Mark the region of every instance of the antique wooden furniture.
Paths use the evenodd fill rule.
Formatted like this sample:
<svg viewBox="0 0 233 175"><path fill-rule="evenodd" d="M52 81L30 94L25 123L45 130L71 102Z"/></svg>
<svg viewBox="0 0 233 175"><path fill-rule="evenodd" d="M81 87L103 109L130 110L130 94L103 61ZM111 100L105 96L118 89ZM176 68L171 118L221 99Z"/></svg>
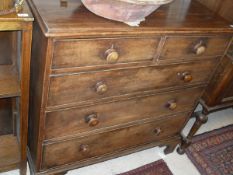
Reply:
<svg viewBox="0 0 233 175"><path fill-rule="evenodd" d="M5 15L13 13L18 13L22 10L23 6L24 0L1 0L0 7L0 15Z"/></svg>
<svg viewBox="0 0 233 175"><path fill-rule="evenodd" d="M217 13L232 23L233 21L233 4L232 0L197 0L201 3L216 13Z"/></svg>
<svg viewBox="0 0 233 175"><path fill-rule="evenodd" d="M26 164L27 158L26 154L28 129L28 112L29 94L30 64L32 29L32 24L33 18L26 3L25 3L22 10L16 14L16 13L0 16L0 92L0 172L18 168L20 168L20 174L26 174Z"/></svg>
<svg viewBox="0 0 233 175"><path fill-rule="evenodd" d="M172 152L181 140L180 133L197 104L202 93L228 47L232 36L232 29L225 20L214 14L202 5L195 1L177 0L173 3L162 7L152 14L138 27L130 27L123 23L111 21L97 16L87 10L79 0L70 0L65 3L61 3L56 0L30 0L30 5L36 19L34 24L31 71L29 126L29 135L28 156L32 172L36 174L55 174L122 155L139 150L155 146L166 146L165 153Z"/></svg>
<svg viewBox="0 0 233 175"><path fill-rule="evenodd" d="M202 105L203 110L193 113L193 116L197 118L189 133L187 137L185 137L182 141L181 147L178 148L178 153L183 154L186 147L187 147L191 144L192 138L196 133L201 126L207 122L209 113L213 112L227 108L233 107L233 40L226 54L223 58L217 68L209 84L200 100L200 104ZM204 5L211 9L215 13L217 13L227 20L233 24L233 12L232 10L233 6L233 2L230 0L198 0Z"/></svg>

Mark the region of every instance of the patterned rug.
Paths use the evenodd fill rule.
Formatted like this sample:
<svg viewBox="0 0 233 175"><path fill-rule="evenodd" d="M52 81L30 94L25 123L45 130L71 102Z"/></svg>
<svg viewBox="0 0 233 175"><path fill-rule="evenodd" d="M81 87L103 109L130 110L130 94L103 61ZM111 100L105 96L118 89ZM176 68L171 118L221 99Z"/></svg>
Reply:
<svg viewBox="0 0 233 175"><path fill-rule="evenodd" d="M131 171L120 174L118 175L172 175L172 174L165 162L162 160L158 160L158 161L145 165L136 169L132 170Z"/></svg>
<svg viewBox="0 0 233 175"><path fill-rule="evenodd" d="M233 125L232 125L219 129L206 133L194 137L193 142L190 147L186 150L187 155L199 171L201 175L233 175Z"/></svg>

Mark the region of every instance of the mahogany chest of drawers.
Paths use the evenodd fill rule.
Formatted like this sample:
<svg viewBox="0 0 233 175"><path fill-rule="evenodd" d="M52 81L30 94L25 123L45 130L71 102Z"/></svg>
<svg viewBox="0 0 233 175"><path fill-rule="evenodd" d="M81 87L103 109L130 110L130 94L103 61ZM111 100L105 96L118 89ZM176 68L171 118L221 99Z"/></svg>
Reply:
<svg viewBox="0 0 233 175"><path fill-rule="evenodd" d="M193 115L196 119L187 137L183 138L181 146L178 149L178 153L184 153L185 148L191 144L192 138L196 133L200 127L208 121L208 115L209 113L224 109L233 107L233 40L232 40L229 48L226 54L223 58L218 65L214 74L211 79L200 100L200 104L202 107L202 111L196 111ZM217 13L227 20L232 24L233 20L233 10L232 12L233 3L231 0L227 0L223 1L219 0L197 0L201 3L210 9L215 13Z"/></svg>
<svg viewBox="0 0 233 175"><path fill-rule="evenodd" d="M181 141L180 133L188 120L212 75L229 46L232 35L232 30L228 23L221 18L213 14L200 4L195 1L188 1L178 0L171 4L162 7L151 15L137 27L130 27L125 24L108 20L97 16L86 10L79 0L69 0L65 5L56 0L29 0L30 4L36 20L34 24L31 72L30 101L29 142L28 149L29 161L33 174L53 174L62 172L154 146L166 146L165 153L172 152Z"/></svg>

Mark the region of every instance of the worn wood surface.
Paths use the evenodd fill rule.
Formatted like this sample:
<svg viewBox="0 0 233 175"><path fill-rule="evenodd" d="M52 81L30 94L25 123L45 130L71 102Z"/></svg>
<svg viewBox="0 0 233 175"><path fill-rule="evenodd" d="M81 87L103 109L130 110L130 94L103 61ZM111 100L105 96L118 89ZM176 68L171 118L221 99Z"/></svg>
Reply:
<svg viewBox="0 0 233 175"><path fill-rule="evenodd" d="M224 103L227 103L227 101L232 102L233 102L232 94L233 92L232 86L233 76L233 67L232 60L231 58L226 56L227 57L224 57L217 69L217 71L216 73L210 82L205 92L204 93L202 98L206 105L207 105L210 107ZM226 99L229 98L229 100Z"/></svg>
<svg viewBox="0 0 233 175"><path fill-rule="evenodd" d="M7 97L15 96L19 96L20 94L20 87L18 78L18 74L16 69L15 66L9 65L0 65L0 98Z"/></svg>
<svg viewBox="0 0 233 175"><path fill-rule="evenodd" d="M7 98L8 99L0 99L0 136L2 135L11 134L13 133L13 129L12 122L13 124L12 113L12 103L11 99Z"/></svg>
<svg viewBox="0 0 233 175"><path fill-rule="evenodd" d="M13 54L14 52L14 47L12 45L14 44L12 43L14 40L14 33L12 32L0 32L0 41L1 39L0 46L0 54L1 52L0 59L0 65L9 65L13 63L13 59L15 59Z"/></svg>
<svg viewBox="0 0 233 175"><path fill-rule="evenodd" d="M192 58L196 58L197 59L201 57L211 57L219 55L222 55L226 49L230 41L230 37L228 36L224 37L220 36L216 36L210 37L200 36L202 37L168 37L165 44L161 54L161 60L171 60L169 59L175 60ZM198 54L195 50L196 45L200 45L199 47L203 46L205 49L202 54Z"/></svg>
<svg viewBox="0 0 233 175"><path fill-rule="evenodd" d="M211 60L207 60L201 64L198 62L193 62L188 64L178 65L146 67L108 71L91 72L76 74L54 76L50 79L50 84L48 102L48 106L53 106L65 104L80 103L84 101L88 101L92 100L101 99L113 96L117 96L140 91L147 91L162 88L169 87L173 87L196 84L200 84L207 81L213 70L216 66L216 59ZM106 92L101 93L97 93L98 83L101 82L107 86ZM186 82L182 77L183 72L188 72L192 76L192 80L190 82Z"/></svg>
<svg viewBox="0 0 233 175"><path fill-rule="evenodd" d="M0 136L0 172L7 171L18 168L20 168L20 147L19 145L16 137L12 135L3 135L5 136Z"/></svg>
<svg viewBox="0 0 233 175"><path fill-rule="evenodd" d="M191 110L196 100L200 95L203 87L197 88L171 92L168 93L156 94L145 97L137 98L133 98L129 100L125 101L121 101L113 103L101 104L88 107L84 108L73 108L46 113L45 134L46 139L57 138L67 136L80 135L84 132L90 132L95 133L96 130L103 130L109 128L115 127L115 128L119 125L126 125L129 123L134 123L139 121L143 119L145 120L151 118L160 118L164 116L179 112ZM97 119L100 122L95 126L89 126L85 118L92 114L96 115ZM176 107L172 109L171 102L175 103ZM190 100L189 96L194 97Z"/></svg>
<svg viewBox="0 0 233 175"><path fill-rule="evenodd" d="M14 4L14 1L12 0L2 0L0 6L0 10L10 9Z"/></svg>
<svg viewBox="0 0 233 175"><path fill-rule="evenodd" d="M0 15L0 31L3 32L0 36L4 39L0 41L6 41L6 43L1 44L0 49L2 45L6 44L7 48L2 52L10 52L8 53L4 53L0 56L5 58L2 60L0 67L0 98L4 98L6 97L14 99L16 96L19 99L17 103L12 104L12 111L18 113L8 117L12 117L14 116L12 124L14 128L14 132L13 134L18 136L17 140L19 141L19 144L15 144L10 141L4 141L5 147L0 146L0 156L6 156L0 160L6 160L3 165L7 168L4 170L10 170L10 168L20 168L20 175L25 175L27 167L27 157L26 152L28 128L27 130L28 120L28 105L29 83L30 71L31 39L32 24L33 18L28 6L26 1L23 8L18 14L14 13L7 15ZM21 46L17 46L19 35L21 39L19 43ZM15 157L12 157L12 155L17 156L17 163L14 161ZM20 52L21 55L18 54L19 48L21 48ZM14 111L14 109L17 105L17 111ZM11 161L7 161L8 159L8 155ZM19 15L23 12L23 16ZM13 139L16 141L16 138Z"/></svg>
<svg viewBox="0 0 233 175"><path fill-rule="evenodd" d="M197 0L200 2L204 5L208 7L210 9L222 16L224 18L228 20L232 23L233 21L233 13L232 8L233 10L233 4L232 0Z"/></svg>
<svg viewBox="0 0 233 175"><path fill-rule="evenodd" d="M42 164L42 169L46 169L86 159L99 156L103 156L106 154L113 153L113 152L132 147L161 140L167 136L171 136L177 134L180 130L186 120L186 114L181 114L176 116L172 116L170 119L165 122L155 122L143 124L116 130L98 135L93 134L93 135L85 138L81 138L53 144L45 145L43 153L44 160ZM167 128L172 127L169 129Z"/></svg>
<svg viewBox="0 0 233 175"><path fill-rule="evenodd" d="M41 123L44 123L44 119L43 115L46 104L47 98L46 93L47 95L47 90L46 86L48 86L49 76L48 78L49 72L49 66L51 62L51 52L52 41L42 35L41 31L37 23L34 23L33 27L33 31L32 56L31 63L30 96L29 101L30 105L29 112L29 141L28 145L30 152L31 158L34 164L34 167L38 170L39 168L41 156L40 157L42 146L42 142L43 142L42 138L43 134L41 130Z"/></svg>
<svg viewBox="0 0 233 175"><path fill-rule="evenodd" d="M26 22L33 21L34 19L30 10L29 7L26 2L25 2L23 7L21 11L20 10L19 14L26 14L22 16L21 16L16 13L13 13L5 15L0 15L0 28L1 30L3 26L6 27L8 27L4 25L8 24L12 22L17 22L13 25L18 26L22 25L27 24L22 22ZM6 23L3 22L8 22ZM11 0L7 0L9 1Z"/></svg>
<svg viewBox="0 0 233 175"><path fill-rule="evenodd" d="M191 144L191 141L193 137L201 126L207 122L209 113L217 111L223 109L231 107L233 107L233 61L232 57L228 54L226 56L224 56L217 68L210 82L205 90L203 95L201 98L200 102L202 106L202 111L200 112L196 112L195 111L194 116L196 116L196 120L191 129L187 137L183 138L182 141L181 146L177 149L178 153L182 154L184 153L186 148ZM228 50L227 53L231 50L231 45Z"/></svg>
<svg viewBox="0 0 233 175"><path fill-rule="evenodd" d="M196 1L176 0L172 4L161 7L137 27L130 27L123 23L107 20L91 13L81 5L79 0L69 0L66 6L55 0L29 0L31 6L36 19L34 24L32 58L31 70L32 70L30 102L29 143L29 161L34 174L51 174L63 172L75 168L91 164L153 146L167 146L165 153L172 152L179 141L179 134L190 116L190 111L193 111L204 89L207 85L221 59L224 55L229 41L233 31L229 23ZM155 135L161 132L161 136L150 135L151 131L155 131ZM86 156L79 151L87 151ZM162 131L156 126L161 126ZM88 152L91 147L90 154Z"/></svg>
<svg viewBox="0 0 233 175"><path fill-rule="evenodd" d="M119 58L116 62L119 63L123 63L139 61L151 61L155 57L160 39L158 36L153 38L120 38L118 39L114 38L110 39L76 40L61 40L55 41L54 45L54 49L53 68L79 67L82 66L112 64L107 61L108 56L106 52L111 48L115 49L117 53Z"/></svg>
<svg viewBox="0 0 233 175"><path fill-rule="evenodd" d="M91 13L82 5L80 0L69 0L66 8L60 5L60 1L54 0L49 1L45 0L29 0L35 16L39 21L41 27L46 36L67 37L77 36L81 37L90 36L102 36L107 34L116 35L127 35L164 33L188 33L198 33L205 32L209 33L224 32L229 32L232 30L229 25L229 23L225 21L221 17L217 16L196 1L178 0L175 1L171 4L165 5L161 7L156 11L146 18L146 20L140 24L140 27L130 27L126 24L105 19Z"/></svg>

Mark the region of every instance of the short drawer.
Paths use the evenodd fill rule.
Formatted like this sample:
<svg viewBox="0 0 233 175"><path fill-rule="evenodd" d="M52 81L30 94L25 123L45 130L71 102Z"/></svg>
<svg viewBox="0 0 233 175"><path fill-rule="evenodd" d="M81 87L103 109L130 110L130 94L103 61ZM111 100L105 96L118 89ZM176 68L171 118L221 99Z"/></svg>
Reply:
<svg viewBox="0 0 233 175"><path fill-rule="evenodd" d="M161 60L169 61L175 61L184 59L188 59L206 57L211 57L216 56L223 55L229 43L230 39L230 37L215 36L211 37L167 37L164 47L161 54Z"/></svg>
<svg viewBox="0 0 233 175"><path fill-rule="evenodd" d="M108 154L112 154L115 152L146 144L160 140L164 138L178 134L186 121L188 113L169 117L166 120L138 125L112 131L100 134L96 134L86 137L63 141L64 142L54 143L44 145L43 150L43 155L42 169L47 169L63 165L85 160L92 158L98 158L98 155L102 157Z"/></svg>
<svg viewBox="0 0 233 175"><path fill-rule="evenodd" d="M132 62L145 61L151 61L154 57L157 51L158 43L159 45L160 38L121 38L119 39L75 39L59 40L55 41L54 46L54 52L52 66L54 68L60 68L75 67L97 65L102 65L111 64Z"/></svg>
<svg viewBox="0 0 233 175"><path fill-rule="evenodd" d="M81 134L84 132L93 131L97 129L104 129L109 127L123 125L144 119L151 118L160 118L165 115L173 114L179 112L191 110L194 106L199 98L203 90L203 86L198 88L189 88L182 90L153 95L134 98L128 100L115 102L113 103L99 104L92 106L84 108L75 108L47 113L45 123L45 139L49 139L66 136L77 134Z"/></svg>
<svg viewBox="0 0 233 175"><path fill-rule="evenodd" d="M135 68L123 69L119 69L104 71L91 72L70 74L66 75L55 75L51 77L48 101L48 106L53 106L60 105L64 104L69 105L73 103L78 103L93 100L97 100L105 98L133 93L137 93L143 91L153 90L161 88L190 85L197 83L207 83L213 70L215 69L217 61L216 59L212 60L208 60L201 62L194 62L185 64L164 66L156 66Z"/></svg>

